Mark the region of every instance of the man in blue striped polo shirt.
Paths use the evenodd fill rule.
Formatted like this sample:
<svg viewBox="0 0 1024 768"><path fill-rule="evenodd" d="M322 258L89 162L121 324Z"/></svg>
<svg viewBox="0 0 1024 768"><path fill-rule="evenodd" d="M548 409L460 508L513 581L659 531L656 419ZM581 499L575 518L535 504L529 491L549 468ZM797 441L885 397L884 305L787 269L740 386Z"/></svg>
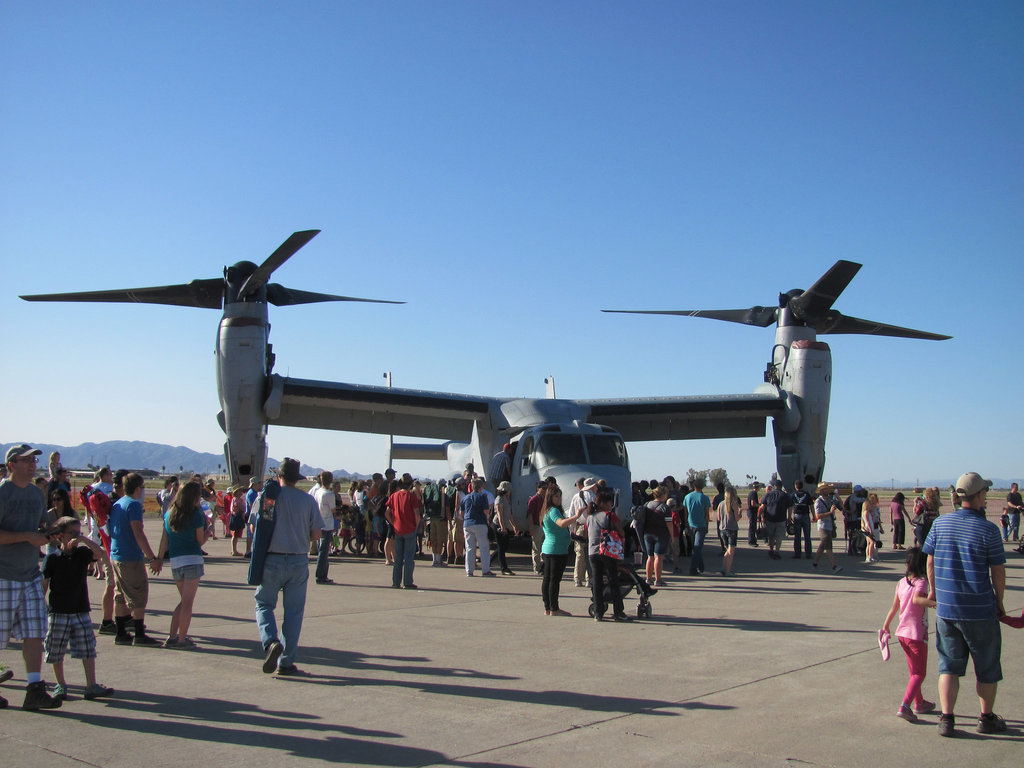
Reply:
<svg viewBox="0 0 1024 768"><path fill-rule="evenodd" d="M978 733L996 733L1006 730L1005 721L993 712L997 684L1002 678L1000 659L1001 639L998 617L1004 614L1005 558L1000 532L996 525L985 519L986 494L992 483L972 471L961 476L956 483L956 492L961 498L961 507L936 519L923 546L924 553L928 555L929 598L936 600L936 642L939 659L939 696L942 713L939 725L939 735L952 737L955 733L953 712L959 690L959 678L965 675L968 657L973 659L981 710L977 728Z"/></svg>

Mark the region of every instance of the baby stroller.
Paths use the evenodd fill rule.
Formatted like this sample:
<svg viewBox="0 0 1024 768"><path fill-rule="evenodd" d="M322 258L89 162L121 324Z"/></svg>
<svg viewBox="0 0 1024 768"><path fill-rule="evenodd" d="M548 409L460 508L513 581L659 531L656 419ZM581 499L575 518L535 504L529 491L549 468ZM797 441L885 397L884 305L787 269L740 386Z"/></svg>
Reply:
<svg viewBox="0 0 1024 768"><path fill-rule="evenodd" d="M636 618L651 618L652 610L649 598L657 593L657 589L649 585L643 577L637 572L636 568L625 560L619 560L617 564L618 587L624 599L635 589L638 595L638 602L636 608ZM612 602L610 586L605 585L605 604L609 606ZM596 611L592 596L588 611L590 616L594 617Z"/></svg>

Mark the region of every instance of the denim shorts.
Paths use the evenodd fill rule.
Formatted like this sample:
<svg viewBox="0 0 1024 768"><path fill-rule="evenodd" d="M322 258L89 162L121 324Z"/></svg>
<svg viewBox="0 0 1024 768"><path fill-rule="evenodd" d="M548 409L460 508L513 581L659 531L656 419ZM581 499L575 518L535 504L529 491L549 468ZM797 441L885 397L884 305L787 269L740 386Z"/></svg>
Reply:
<svg viewBox="0 0 1024 768"><path fill-rule="evenodd" d="M738 530L719 530L719 537L723 545L727 548L736 548L737 544Z"/></svg>
<svg viewBox="0 0 1024 768"><path fill-rule="evenodd" d="M986 684L999 682L1002 678L1000 658L1001 652L1001 641L1000 624L997 618L979 621L963 621L947 620L937 616L936 621L936 644L939 660L939 673L963 676L966 672L968 657L973 659L976 678L978 683Z"/></svg>
<svg viewBox="0 0 1024 768"><path fill-rule="evenodd" d="M658 536L653 534L644 534L644 544L645 550L648 556L663 555L667 554L669 542L667 538Z"/></svg>
<svg viewBox="0 0 1024 768"><path fill-rule="evenodd" d="M174 582L185 580L193 580L200 579L204 574L204 568L203 564L193 564L171 569Z"/></svg>

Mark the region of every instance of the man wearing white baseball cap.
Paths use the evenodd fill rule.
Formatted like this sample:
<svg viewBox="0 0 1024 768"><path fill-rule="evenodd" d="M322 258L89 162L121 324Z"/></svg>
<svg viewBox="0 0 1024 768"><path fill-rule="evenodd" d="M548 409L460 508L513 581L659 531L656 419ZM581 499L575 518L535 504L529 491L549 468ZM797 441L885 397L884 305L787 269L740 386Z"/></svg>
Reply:
<svg viewBox="0 0 1024 768"><path fill-rule="evenodd" d="M973 471L960 476L954 488L961 499L961 507L936 519L923 546L924 553L928 555L927 566L930 599L936 600L936 637L939 660L939 697L942 712L938 728L941 736L955 736L953 713L959 689L959 678L965 674L968 658L973 659L981 711L976 730L984 734L1006 731L1005 721L993 712L998 681L1002 680L1000 618L1004 613L1005 555L998 526L985 519L986 494L992 483Z"/></svg>

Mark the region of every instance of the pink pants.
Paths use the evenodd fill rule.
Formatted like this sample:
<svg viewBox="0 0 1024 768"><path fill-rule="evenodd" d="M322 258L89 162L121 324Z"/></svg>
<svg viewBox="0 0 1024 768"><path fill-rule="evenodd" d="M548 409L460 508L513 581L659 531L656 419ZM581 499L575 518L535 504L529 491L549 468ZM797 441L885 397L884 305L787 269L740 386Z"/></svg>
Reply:
<svg viewBox="0 0 1024 768"><path fill-rule="evenodd" d="M914 640L902 637L897 637L905 653L909 670L909 682L903 700L903 705L918 705L925 700L920 692L926 675L927 665L927 645L925 641Z"/></svg>

